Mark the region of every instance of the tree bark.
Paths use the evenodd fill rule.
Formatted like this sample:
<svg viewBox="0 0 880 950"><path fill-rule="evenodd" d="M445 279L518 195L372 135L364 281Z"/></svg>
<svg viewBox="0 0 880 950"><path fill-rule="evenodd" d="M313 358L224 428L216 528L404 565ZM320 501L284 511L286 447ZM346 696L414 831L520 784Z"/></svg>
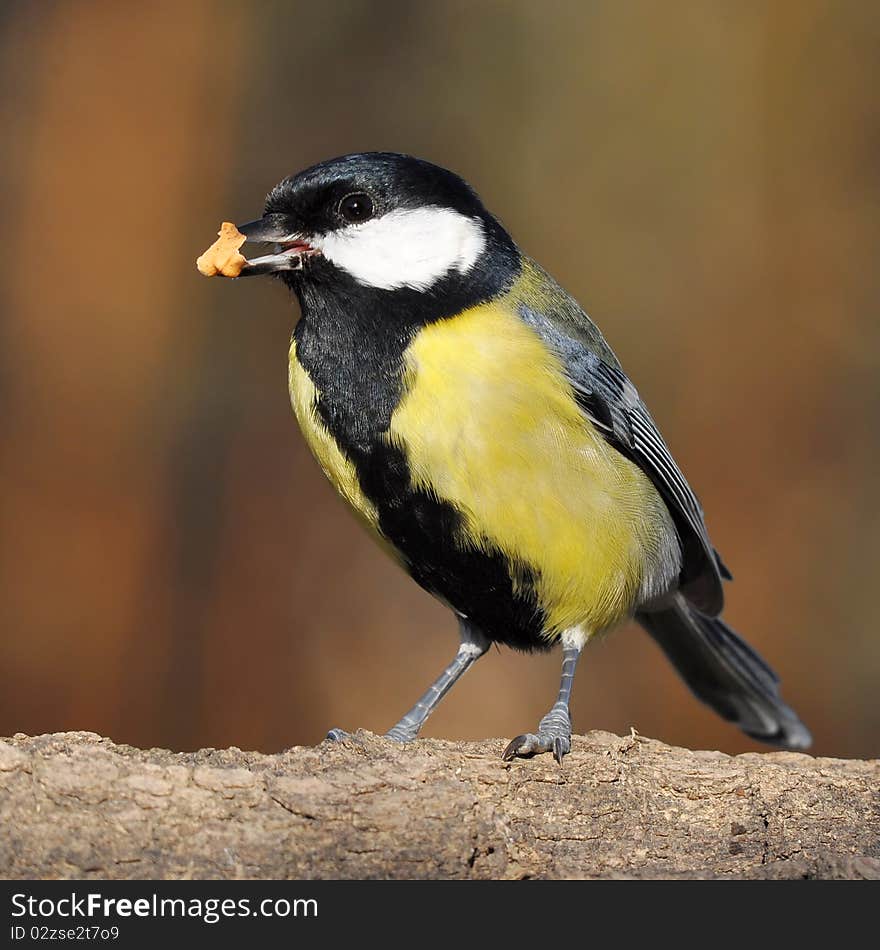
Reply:
<svg viewBox="0 0 880 950"><path fill-rule="evenodd" d="M626 739L598 731L576 739L561 768L548 756L502 763L503 740L468 742L425 740L404 747L362 731L346 743L294 748L275 756L230 749L180 753L123 746L86 732L0 740L0 876L7 878L605 878L880 878L880 762L813 758L795 753L728 755L673 748L634 734Z"/></svg>

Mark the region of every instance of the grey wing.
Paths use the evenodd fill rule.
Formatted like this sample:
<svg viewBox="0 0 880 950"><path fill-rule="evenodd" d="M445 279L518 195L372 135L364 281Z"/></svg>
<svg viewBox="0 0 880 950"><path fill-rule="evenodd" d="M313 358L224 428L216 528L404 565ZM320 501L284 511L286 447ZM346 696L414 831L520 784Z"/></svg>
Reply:
<svg viewBox="0 0 880 950"><path fill-rule="evenodd" d="M565 332L567 328L546 315L526 306L520 306L521 315L544 339L562 359L579 404L609 443L643 470L663 498L674 520L682 546L683 562L679 589L696 609L707 616L717 616L723 608L722 578L731 576L715 551L709 538L701 505L675 462L658 429L633 384L620 368L606 343L601 356L582 339Z"/></svg>

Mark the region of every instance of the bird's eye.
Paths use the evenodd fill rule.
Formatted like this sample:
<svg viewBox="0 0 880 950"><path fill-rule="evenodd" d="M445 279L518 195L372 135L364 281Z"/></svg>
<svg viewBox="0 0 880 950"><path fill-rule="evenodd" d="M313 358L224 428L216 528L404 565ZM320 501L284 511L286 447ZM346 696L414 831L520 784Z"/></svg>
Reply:
<svg viewBox="0 0 880 950"><path fill-rule="evenodd" d="M358 223L369 219L373 214L374 208L372 200L366 193L351 193L340 200L338 208L338 212L342 218L351 223Z"/></svg>

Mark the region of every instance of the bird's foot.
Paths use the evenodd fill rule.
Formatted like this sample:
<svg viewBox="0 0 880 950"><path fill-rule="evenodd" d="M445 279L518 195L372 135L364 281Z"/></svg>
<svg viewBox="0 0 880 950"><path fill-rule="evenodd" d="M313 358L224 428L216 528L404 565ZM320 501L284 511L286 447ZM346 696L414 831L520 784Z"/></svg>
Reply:
<svg viewBox="0 0 880 950"><path fill-rule="evenodd" d="M513 739L502 753L503 761L509 761L515 757L530 757L541 753L552 752L557 762L561 764L563 757L571 751L571 722L567 709L555 707L540 722L537 733L522 734Z"/></svg>
<svg viewBox="0 0 880 950"><path fill-rule="evenodd" d="M412 741L417 738L418 732L418 728L413 729L411 726L399 723L385 734L386 738L402 743L407 743ZM355 735L339 728L333 728L326 734L325 741L334 742L341 742L349 740L359 741Z"/></svg>
<svg viewBox="0 0 880 950"><path fill-rule="evenodd" d="M327 734L325 741L337 742L341 742L352 738L351 732L350 733L338 728L332 728Z"/></svg>
<svg viewBox="0 0 880 950"><path fill-rule="evenodd" d="M414 741L417 738L419 730L401 722L397 724L385 733L385 738L401 743L406 743Z"/></svg>
<svg viewBox="0 0 880 950"><path fill-rule="evenodd" d="M536 734L522 734L513 739L502 754L503 761L509 761L515 757L530 757L534 755L552 751L557 762L561 763L564 756L570 751L571 745L570 736L555 736L540 732Z"/></svg>

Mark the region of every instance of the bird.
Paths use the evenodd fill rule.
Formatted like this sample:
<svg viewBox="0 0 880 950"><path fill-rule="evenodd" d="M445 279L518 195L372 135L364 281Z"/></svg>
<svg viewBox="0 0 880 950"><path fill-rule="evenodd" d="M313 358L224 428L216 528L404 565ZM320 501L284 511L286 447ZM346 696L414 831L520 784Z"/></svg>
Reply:
<svg viewBox="0 0 880 950"><path fill-rule="evenodd" d="M462 177L427 160L393 152L361 152L324 161L284 179L268 193L261 218L237 227L246 242L271 246L245 263L239 276L271 275L286 284L300 306L289 349L289 396L303 436L326 476L372 534L416 582L455 612L461 637L456 655L416 703L385 735L400 742L412 742L447 691L494 643L530 653L561 647L562 668L558 697L534 730L516 736L502 753L505 760L551 752L559 763L572 747L571 693L576 666L585 645L633 618L655 640L696 697L756 740L791 749L808 748L811 733L781 697L778 678L766 661L721 619L728 570L709 538L702 508L644 403L603 335L575 299L523 250ZM333 728L327 739L343 740L349 733Z"/></svg>

